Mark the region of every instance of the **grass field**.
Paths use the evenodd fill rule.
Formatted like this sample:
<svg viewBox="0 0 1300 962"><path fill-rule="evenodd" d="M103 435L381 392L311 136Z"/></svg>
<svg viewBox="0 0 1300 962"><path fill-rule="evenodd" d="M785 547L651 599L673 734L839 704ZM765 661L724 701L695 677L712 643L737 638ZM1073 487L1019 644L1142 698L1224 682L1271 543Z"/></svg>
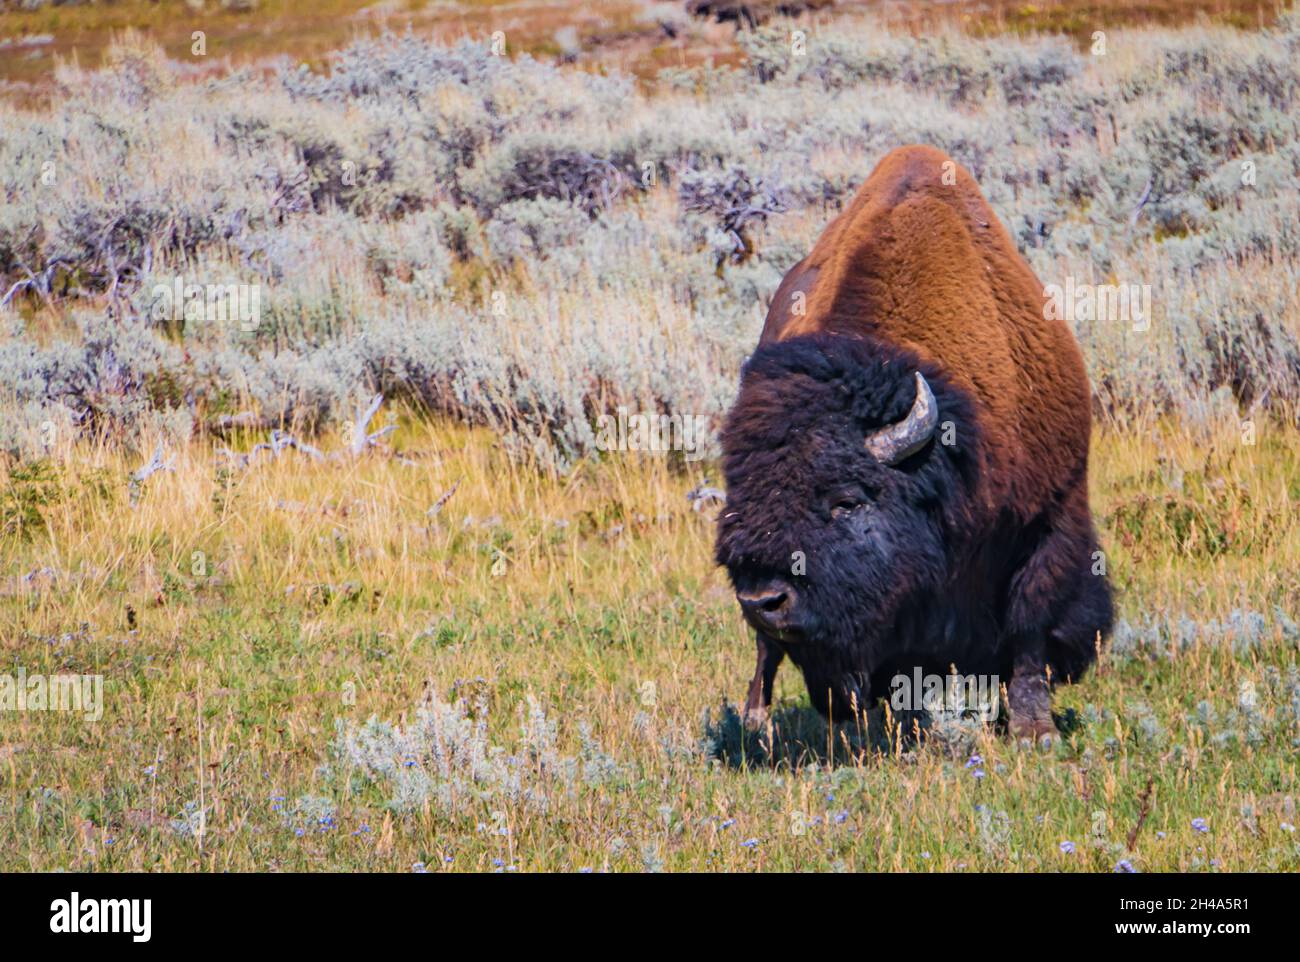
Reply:
<svg viewBox="0 0 1300 962"><path fill-rule="evenodd" d="M89 33L81 65L19 66L40 96L0 98L0 677L101 677L103 713L0 709L0 870L1047 870L1299 870L1300 661L1300 16L1259 28L1242 4L1214 7L1216 23L1109 30L1101 47L1036 33L1029 6L989 28L886 29L856 6L737 35L727 26L696 24L645 62L635 40L583 43L575 62L554 63L549 44L578 4L445 4L385 10L537 15L537 31L499 53L484 38L447 47L420 34L345 44L337 21L295 34L287 3L213 17L275 26L227 65L215 44L210 70L176 58L168 4L121 3L0 13L0 36ZM1021 749L990 727L943 719L919 739L889 725L827 727L811 710L798 672L783 668L770 730L743 734L735 712L752 670L753 642L711 553L714 510L687 495L721 477L716 460L599 451L591 424L619 407L702 418L715 431L775 286L885 152L909 141L936 144L967 167L1041 279L1150 288L1150 323L1074 318L1095 394L1092 502L1121 619L1094 672L1055 698L1064 738L1049 752ZM244 286L261 298L256 323L158 309L164 294L188 284ZM393 429L359 454L346 453L359 401L386 397L371 427ZM325 452L255 452L276 431ZM164 469L140 471L157 447Z"/></svg>
<svg viewBox="0 0 1300 962"><path fill-rule="evenodd" d="M6 869L411 870L874 869L1239 870L1300 868L1300 840L1294 834L1300 716L1297 610L1300 536L1291 513L1300 491L1300 442L1293 431L1261 423L1254 444L1243 444L1236 424L1198 440L1166 425L1097 437L1093 489L1124 622L1094 674L1056 697L1074 729L1052 754L1022 750L990 731L961 726L918 744L829 731L810 709L798 673L782 671L773 729L742 739L734 712L751 668L751 641L710 553L712 525L684 496L700 479L647 455L580 467L561 480L505 459L485 433L403 419L389 454L315 465L292 451L234 476L214 468L210 448L179 450L173 470L150 477L132 505L126 475L137 466L109 451L40 463L7 487L6 522L32 508L42 517L18 548L18 571L0 599L0 654L31 672L103 674L105 717L95 724L64 712L9 715L0 740L0 866Z"/></svg>
<svg viewBox="0 0 1300 962"><path fill-rule="evenodd" d="M548 56L569 55L596 70L614 66L648 78L661 68L733 63L740 59L733 28L686 17L681 0L601 0L595 5L562 0L328 0L304 6L284 0L122 0L61 4L0 2L0 41L12 44L0 58L0 93L22 100L48 96L58 61L73 60L96 67L115 39L127 30L142 31L172 58L204 73L273 62L285 57L317 65L327 61L338 48L359 37L409 29L446 42L503 31L516 51ZM866 12L882 23L921 32L952 25L976 34L1059 32L1086 43L1095 29L1148 24L1178 24L1199 20L1254 29L1272 22L1285 5L1277 0L1142 0L1138 2L1059 0L956 0L937 4L921 0L838 0L834 16ZM190 54L195 30L204 31L210 56L197 61ZM813 19L824 24L833 14L820 11Z"/></svg>

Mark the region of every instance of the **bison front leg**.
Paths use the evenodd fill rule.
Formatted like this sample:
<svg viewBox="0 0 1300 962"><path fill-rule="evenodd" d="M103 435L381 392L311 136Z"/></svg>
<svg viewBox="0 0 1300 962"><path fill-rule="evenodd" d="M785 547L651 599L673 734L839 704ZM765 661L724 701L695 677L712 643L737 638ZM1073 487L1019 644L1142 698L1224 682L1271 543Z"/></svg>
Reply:
<svg viewBox="0 0 1300 962"><path fill-rule="evenodd" d="M1035 745L1056 735L1056 729L1051 713L1051 694L1044 648L1041 640L1036 644L1028 644L1016 653L1013 665L1013 672L1007 691L1008 706L1010 712L1009 729L1015 739L1027 739Z"/></svg>
<svg viewBox="0 0 1300 962"><path fill-rule="evenodd" d="M774 642L759 631L756 635L757 656L755 672L750 684L744 708L743 719L745 726L752 731L760 730L767 720L772 698L772 693L775 676L784 656L784 651Z"/></svg>

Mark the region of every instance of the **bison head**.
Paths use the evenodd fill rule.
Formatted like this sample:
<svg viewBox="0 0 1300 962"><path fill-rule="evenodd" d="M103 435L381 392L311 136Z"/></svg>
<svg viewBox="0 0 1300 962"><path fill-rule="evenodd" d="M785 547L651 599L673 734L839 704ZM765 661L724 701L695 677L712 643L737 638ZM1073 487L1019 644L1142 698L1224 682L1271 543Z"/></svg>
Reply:
<svg viewBox="0 0 1300 962"><path fill-rule="evenodd" d="M815 704L824 711L833 703L837 714L852 694L865 705L865 694L856 687L870 674L874 642L893 630L903 608L941 587L949 567L952 527L960 522L969 475L965 444L941 444L940 433L971 441L972 423L965 400L938 371L907 352L868 339L821 334L761 346L745 366L738 396L722 433L727 504L720 516L715 558L727 569L748 623L780 645L803 671Z"/></svg>

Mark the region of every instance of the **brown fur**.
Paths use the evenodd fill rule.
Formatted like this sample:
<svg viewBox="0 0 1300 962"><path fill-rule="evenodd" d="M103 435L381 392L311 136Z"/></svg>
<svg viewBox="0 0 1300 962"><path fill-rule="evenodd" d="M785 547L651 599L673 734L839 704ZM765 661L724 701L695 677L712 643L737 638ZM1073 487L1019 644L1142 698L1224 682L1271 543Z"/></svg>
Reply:
<svg viewBox="0 0 1300 962"><path fill-rule="evenodd" d="M810 254L786 275L770 309L760 343L816 332L867 334L904 346L941 365L974 399L987 444L986 505L993 510L1008 506L1027 521L1046 509L1055 495L1071 488L1085 489L1090 429L1090 392L1080 350L1064 320L1046 318L1044 289L988 205L971 175L936 147L910 146L893 150L877 166L848 207L829 225ZM793 314L791 299L797 289L807 290L804 316Z"/></svg>

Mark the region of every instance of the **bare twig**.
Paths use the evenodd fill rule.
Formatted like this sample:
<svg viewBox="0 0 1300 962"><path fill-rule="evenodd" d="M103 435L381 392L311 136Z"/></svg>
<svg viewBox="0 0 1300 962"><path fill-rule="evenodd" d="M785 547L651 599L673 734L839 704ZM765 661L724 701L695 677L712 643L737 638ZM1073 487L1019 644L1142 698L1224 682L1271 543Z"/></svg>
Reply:
<svg viewBox="0 0 1300 962"><path fill-rule="evenodd" d="M218 448L216 452L242 468L248 467L258 454L264 451L277 458L287 449L293 449L316 461L337 461L346 454L355 457L365 452L382 438L396 429L396 425L390 425L371 433L367 428L383 402L383 394L377 394L363 407L358 407L358 416L353 425L346 451L327 453L279 428L272 428L269 440L255 445L247 455L240 454L227 447ZM269 419L246 410L234 415L224 415L210 422L208 427L214 434L223 435L239 430L251 430L269 426Z"/></svg>
<svg viewBox="0 0 1300 962"><path fill-rule="evenodd" d="M0 301L0 308L7 306L15 294L20 290L33 286L35 282L31 279L20 279L14 283Z"/></svg>
<svg viewBox="0 0 1300 962"><path fill-rule="evenodd" d="M726 505L726 494L722 490L708 485L707 477L695 488L686 494L687 499L692 505L692 509L697 512L701 511L706 506L711 503Z"/></svg>
<svg viewBox="0 0 1300 962"><path fill-rule="evenodd" d="M430 509L426 510L426 515L431 519L435 518L440 512L456 491L461 483L459 478L449 489L440 496Z"/></svg>
<svg viewBox="0 0 1300 962"><path fill-rule="evenodd" d="M150 459L135 472L131 476L132 480L138 483L142 483L155 473L161 470L174 470L174 457L165 461L163 457L164 451L163 441L159 441Z"/></svg>
<svg viewBox="0 0 1300 962"><path fill-rule="evenodd" d="M1153 776L1148 776L1147 782L1140 799L1140 808L1138 821L1130 832L1127 838L1127 849L1130 853L1134 850L1138 836L1151 810L1151 798L1153 791Z"/></svg>
<svg viewBox="0 0 1300 962"><path fill-rule="evenodd" d="M376 444L378 440L395 429L395 425L390 425L375 433L368 433L368 426L381 405L383 401L383 394L376 394L365 408L358 406L358 415L353 425L352 435L350 443L350 453L355 457L360 456L367 448Z"/></svg>
<svg viewBox="0 0 1300 962"><path fill-rule="evenodd" d="M1142 194L1135 208L1130 217L1129 224L1130 229L1134 228L1144 207L1147 203L1151 195L1153 184L1153 178L1149 178Z"/></svg>
<svg viewBox="0 0 1300 962"><path fill-rule="evenodd" d="M324 460L326 456L323 452L311 445L300 441L291 435L278 429L273 429L270 442L265 442L255 445L250 453L250 458L263 450L268 451L277 458L285 449L290 448L297 450L315 460Z"/></svg>
<svg viewBox="0 0 1300 962"><path fill-rule="evenodd" d="M174 470L174 458L164 460L164 447L163 442L159 441L150 459L130 476L129 485L129 499L132 506L137 504L144 482L155 473L163 470L170 471Z"/></svg>

